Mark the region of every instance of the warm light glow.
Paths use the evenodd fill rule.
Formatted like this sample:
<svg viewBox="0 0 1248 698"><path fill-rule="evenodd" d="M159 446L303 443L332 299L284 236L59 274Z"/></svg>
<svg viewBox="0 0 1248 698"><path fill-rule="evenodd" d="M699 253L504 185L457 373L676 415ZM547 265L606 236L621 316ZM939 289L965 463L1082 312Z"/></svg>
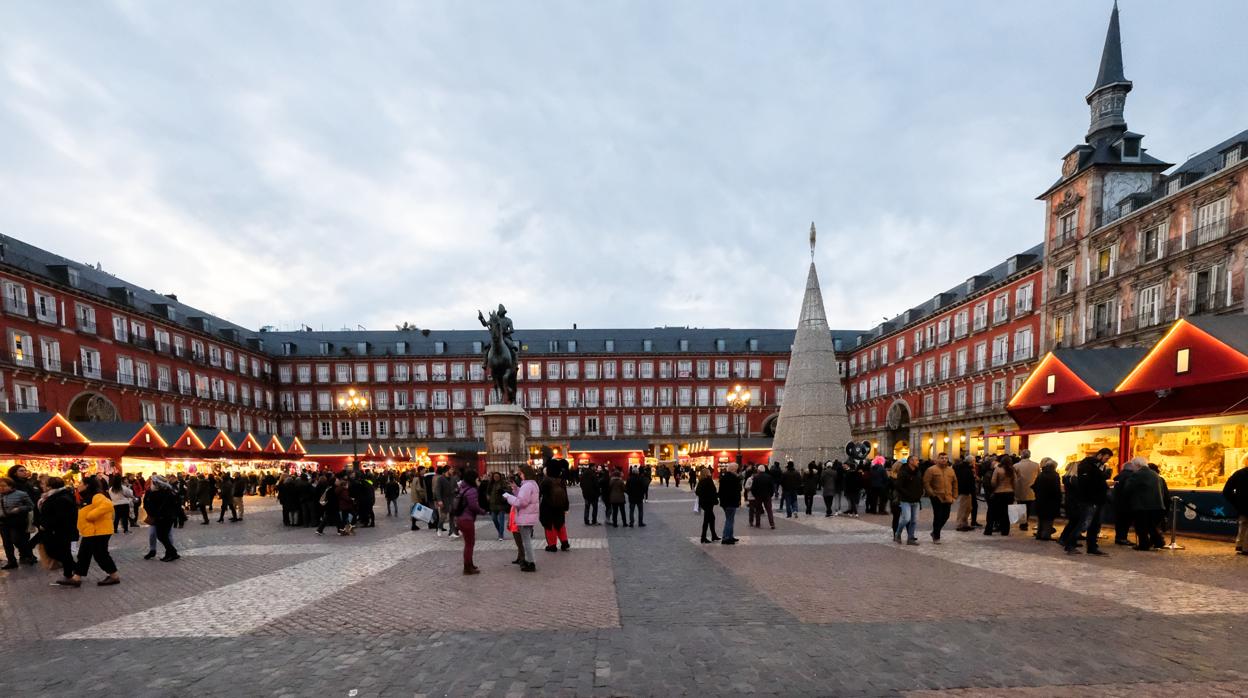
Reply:
<svg viewBox="0 0 1248 698"><path fill-rule="evenodd" d="M1176 356L1176 374L1182 374L1187 373L1190 369L1190 348L1182 348L1177 351Z"/></svg>

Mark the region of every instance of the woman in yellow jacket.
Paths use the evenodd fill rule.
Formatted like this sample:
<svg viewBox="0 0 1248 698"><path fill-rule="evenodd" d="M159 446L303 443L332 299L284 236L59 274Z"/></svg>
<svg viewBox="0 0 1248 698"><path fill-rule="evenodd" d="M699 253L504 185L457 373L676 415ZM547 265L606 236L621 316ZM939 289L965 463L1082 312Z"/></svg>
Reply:
<svg viewBox="0 0 1248 698"><path fill-rule="evenodd" d="M113 505L109 497L103 493L98 477L88 476L83 479L79 492L83 505L78 513L77 527L81 537L75 573L70 577L57 580L56 585L80 587L82 576L88 573L92 558L108 576L98 582L99 587L120 584L116 566L108 550L108 544L113 532Z"/></svg>

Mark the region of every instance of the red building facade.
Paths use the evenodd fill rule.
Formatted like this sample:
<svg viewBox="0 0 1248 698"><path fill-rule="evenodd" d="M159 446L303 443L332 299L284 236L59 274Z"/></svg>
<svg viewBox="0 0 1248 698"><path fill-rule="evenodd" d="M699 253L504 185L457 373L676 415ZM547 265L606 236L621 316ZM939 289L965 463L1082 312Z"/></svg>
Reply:
<svg viewBox="0 0 1248 698"><path fill-rule="evenodd" d="M0 406L4 412L57 412L74 421L119 421L191 426L298 438L313 451L339 446L386 444L424 458L470 458L483 448L484 428L478 413L493 397L481 361L484 331L430 331L282 332L249 330L133 284L11 238L0 238L0 284L3 288ZM518 330L515 337L522 343L519 400L531 417L530 443L576 457L677 460L717 438L770 436L782 400L793 330L659 329ZM338 408L338 398L351 388L367 396L369 408L353 418ZM735 386L749 387L754 400L741 413L728 409L724 396ZM857 333L833 332L838 343Z"/></svg>
<svg viewBox="0 0 1248 698"><path fill-rule="evenodd" d="M217 427L224 430L272 433L276 428L271 359L237 327L178 303L175 297L161 296L9 238L3 238L0 281L3 291L2 318L5 343L0 362L4 367L0 398L5 412L59 412L76 421L119 420Z"/></svg>
<svg viewBox="0 0 1248 698"><path fill-rule="evenodd" d="M857 337L847 356L846 382L851 424L856 438L870 440L879 454L901 458L913 452L928 459L943 451L953 455L1006 452L1017 448L1016 428L1004 407L1036 362L1042 324L1039 312L1042 245L1029 249Z"/></svg>

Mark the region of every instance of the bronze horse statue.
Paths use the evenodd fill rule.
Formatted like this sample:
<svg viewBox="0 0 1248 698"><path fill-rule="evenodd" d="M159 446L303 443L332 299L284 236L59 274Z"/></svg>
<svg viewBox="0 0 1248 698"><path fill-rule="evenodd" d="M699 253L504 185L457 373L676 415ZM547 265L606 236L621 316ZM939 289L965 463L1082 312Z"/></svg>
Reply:
<svg viewBox="0 0 1248 698"><path fill-rule="evenodd" d="M485 352L484 365L491 375L498 401L504 404L515 404L517 392L518 348L511 338L513 327L511 320L506 315L506 308L500 304L498 310L491 311L488 321L479 310L478 319L490 332L490 342Z"/></svg>

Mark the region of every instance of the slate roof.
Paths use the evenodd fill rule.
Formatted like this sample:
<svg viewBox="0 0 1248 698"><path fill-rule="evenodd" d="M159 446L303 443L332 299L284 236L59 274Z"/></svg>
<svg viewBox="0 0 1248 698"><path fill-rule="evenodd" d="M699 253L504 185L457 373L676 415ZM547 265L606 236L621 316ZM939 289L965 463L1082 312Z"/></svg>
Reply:
<svg viewBox="0 0 1248 698"><path fill-rule="evenodd" d="M971 283L970 289L965 281L935 296L923 304L902 313L866 332L860 333L854 338L858 346L865 345L877 338L916 324L982 291L1034 266L1038 268L1042 261L1044 252L1044 244L1040 243L968 279ZM853 349L856 343L845 343L845 350ZM1013 273L1010 270L1010 259L1015 260Z"/></svg>
<svg viewBox="0 0 1248 698"><path fill-rule="evenodd" d="M1054 356L1097 393L1104 394L1112 391L1148 353L1148 347L1125 347L1121 348L1076 349L1058 349L1053 352Z"/></svg>
<svg viewBox="0 0 1248 698"><path fill-rule="evenodd" d="M210 335L217 341L237 344L275 357L283 354L283 342L295 347L295 356L320 357L320 342L328 342L333 346L326 358L343 356L343 346L355 356L357 342L369 343L368 356L392 355L398 342L407 342L409 356L435 356L435 342L445 342L445 355L475 355L472 343L489 341L485 330L420 330L296 331L284 332L252 330L180 302L172 296L145 289L92 266L65 258L10 236L0 235L0 265L23 271L55 285L71 286L80 292L126 308L128 312L148 315L184 328L188 332ZM716 353L715 341L726 340L725 353L747 352L749 339L758 339L758 353L787 353L795 335L793 329L747 329L662 327L656 328L586 329L517 329L515 336L526 346L525 353L541 355L572 352L550 349L550 341L557 341L559 347L566 348L568 339L578 341L578 354L605 353L604 341L615 340L615 353L642 353L642 339L653 340L653 354L694 353ZM835 342L848 350L859 330L831 330ZM689 352L679 352L679 339L689 340ZM71 284L68 270L74 270L77 281Z"/></svg>
<svg viewBox="0 0 1248 698"><path fill-rule="evenodd" d="M1172 179L1176 175L1187 173L1198 174L1202 177L1222 169L1223 161L1222 152L1237 144L1248 142L1248 130L1244 130L1214 146L1198 154L1191 157L1168 175L1168 179Z"/></svg>
<svg viewBox="0 0 1248 698"><path fill-rule="evenodd" d="M749 340L757 339L757 353L789 353L795 333L794 329L748 329L662 327L658 328L579 329L516 329L514 336L521 344L524 355L582 355L643 354L643 340L652 340L652 354L690 354L744 353L749 351ZM436 343L443 342L443 354L454 356L480 356L474 349L474 342L486 343L489 339L487 332L482 330L440 330L398 331L388 330L284 332L266 332L266 350L281 352L283 343L292 343L295 357L332 359L358 355L357 342L367 342L367 356L395 355L398 342L407 342L406 355L425 357L437 356ZM831 330L833 340L848 351L859 332L851 330ZM320 342L329 342L328 354L321 354ZM679 341L688 340L688 351L680 352ZM717 351L716 340L725 340L724 352ZM569 339L576 342L576 352L567 351ZM614 341L613 353L606 350L606 340Z"/></svg>
<svg viewBox="0 0 1248 698"><path fill-rule="evenodd" d="M1100 88L1114 84L1129 83L1124 74L1118 8L1115 2L1111 15L1097 77L1093 92Z"/></svg>
<svg viewBox="0 0 1248 698"><path fill-rule="evenodd" d="M144 422L76 422L72 425L92 443L127 443L143 429Z"/></svg>
<svg viewBox="0 0 1248 698"><path fill-rule="evenodd" d="M1224 315L1222 316L1193 316L1184 318L1189 323L1238 351L1248 355L1248 316L1242 315Z"/></svg>
<svg viewBox="0 0 1248 698"><path fill-rule="evenodd" d="M54 413L48 412L22 412L20 413L6 413L0 416L5 424L23 439L29 439L53 418Z"/></svg>
<svg viewBox="0 0 1248 698"><path fill-rule="evenodd" d="M71 260L9 236L0 235L0 263L26 272L63 286L72 286L81 292L113 302L119 302L122 294L109 289L123 289L129 292L127 302L123 302L132 312L150 314L183 327L192 333L202 331L192 323L191 318L204 318L207 322L206 333L221 341L230 340L221 331L235 331L238 336L237 344L247 344L248 340L260 340L261 333L246 328L178 301L173 297L140 287L89 265ZM77 275L76 283L70 284L68 274L63 270L74 270ZM169 317L164 308L172 311L173 317Z"/></svg>

